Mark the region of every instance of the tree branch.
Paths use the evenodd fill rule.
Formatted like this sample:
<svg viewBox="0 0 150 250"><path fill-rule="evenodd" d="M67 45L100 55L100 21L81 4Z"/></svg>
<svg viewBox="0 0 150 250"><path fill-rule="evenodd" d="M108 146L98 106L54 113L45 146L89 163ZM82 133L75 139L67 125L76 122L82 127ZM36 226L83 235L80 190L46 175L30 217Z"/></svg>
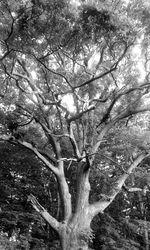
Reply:
<svg viewBox="0 0 150 250"><path fill-rule="evenodd" d="M145 83L147 84L144 84L140 86L132 88L129 89L124 91L125 92L120 93L115 97L113 99L108 108L106 113L104 115L102 119L98 125L96 126L98 127L103 123L107 121L110 116L110 114L114 106L121 96L122 97L124 95L126 95L132 92L137 90L141 90L145 88L150 87L150 84L149 83Z"/></svg>
<svg viewBox="0 0 150 250"><path fill-rule="evenodd" d="M59 186L59 192L63 207L63 221L68 221L72 213L71 194L70 196L68 184L65 177L64 170L64 164L63 159L61 160L60 158L60 161L58 163L59 175L57 175L57 179Z"/></svg>
<svg viewBox="0 0 150 250"><path fill-rule="evenodd" d="M45 150L38 149L39 153L43 155L45 157L49 159L54 165L57 164L58 161L53 157L48 154Z"/></svg>
<svg viewBox="0 0 150 250"><path fill-rule="evenodd" d="M48 67L38 58L34 55L32 56L42 65L43 65L44 68L50 72L63 78L71 89L72 91L73 89L73 88L70 83L68 79L62 74L53 70Z"/></svg>
<svg viewBox="0 0 150 250"><path fill-rule="evenodd" d="M116 70L118 66L118 65L125 55L129 46L127 46L126 42L122 42L124 43L124 47L125 47L123 52L121 56L118 58L117 62L116 62L112 65L110 69L101 74L86 81L80 85L73 87L74 90L78 88L82 87L94 81L102 78L108 74Z"/></svg>
<svg viewBox="0 0 150 250"><path fill-rule="evenodd" d="M23 146L27 148L33 152L37 157L38 155L38 158L52 171L56 176L60 173L59 172L58 168L57 168L48 161L36 148L31 145L33 144L24 141L18 140L17 141L18 143Z"/></svg>
<svg viewBox="0 0 150 250"><path fill-rule="evenodd" d="M132 172L146 157L150 156L150 154L142 153L137 157L125 173L117 180L109 193L105 195L104 196L102 199L97 202L93 203L95 204L90 205L90 209L93 216L101 212L101 213L110 205L122 188L125 182L128 177Z"/></svg>
<svg viewBox="0 0 150 250"><path fill-rule="evenodd" d="M0 61L3 61L5 58L6 57L14 50L12 49L8 50L7 50L4 55L0 58Z"/></svg>
<svg viewBox="0 0 150 250"><path fill-rule="evenodd" d="M54 137L62 138L63 137L68 137L70 139L74 152L75 155L78 161L79 160L81 159L81 155L79 151L78 146L75 139L71 125L70 126L70 134L66 134L58 135L53 134Z"/></svg>
<svg viewBox="0 0 150 250"><path fill-rule="evenodd" d="M137 114L143 112L150 111L150 107L149 106L147 107L143 107L136 109L131 109L129 104L129 106L122 111L121 114L118 115L111 120L113 121L111 121L107 124L105 126L98 135L96 144L93 146L90 154L92 155L90 162L94 161L95 155L97 153L98 149L99 148L103 138L105 135L113 125L115 125L118 121L128 117L132 115Z"/></svg>
<svg viewBox="0 0 150 250"><path fill-rule="evenodd" d="M89 84L90 83L94 81L102 78L108 74L116 70L117 69L116 65L110 68L110 69L103 73L95 77L93 77L80 85L74 87L74 90L78 88L82 87Z"/></svg>
<svg viewBox="0 0 150 250"><path fill-rule="evenodd" d="M45 210L40 204L35 197L35 195L34 197L31 193L28 197L28 201L31 201L32 205L37 212L41 214L41 215L52 227L53 228L58 232L59 230L60 223Z"/></svg>
<svg viewBox="0 0 150 250"><path fill-rule="evenodd" d="M130 106L130 104L128 107L123 110L123 112L112 119L111 123L114 124L118 122L118 121L128 117L132 115L138 114L138 113L150 111L150 107L149 106L147 107L143 107L136 109L132 109Z"/></svg>
<svg viewBox="0 0 150 250"><path fill-rule="evenodd" d="M18 144L25 147L26 148L27 148L33 152L46 166L47 167L57 176L61 173L60 172L58 168L57 168L53 165L42 155L39 150L35 148L32 144L25 141L18 140L14 137L9 135L4 135L2 136L1 134L0 138L1 140L9 142L9 143ZM51 161L56 161L54 160L53 160ZM46 156L47 158L47 155Z"/></svg>
<svg viewBox="0 0 150 250"><path fill-rule="evenodd" d="M72 127L71 123L69 128L70 128L69 134L70 132L69 136L72 146L74 150L75 155L79 161L80 158L81 160L81 155L77 144L75 139Z"/></svg>
<svg viewBox="0 0 150 250"><path fill-rule="evenodd" d="M91 152L90 153L92 156L90 160L91 165L93 161L94 161L96 153L97 153L98 149L99 148L101 143L103 140L102 140L105 135L109 130L112 126L112 123L110 123L106 125L105 126L99 134L97 138L97 142L95 144L92 148Z"/></svg>
<svg viewBox="0 0 150 250"><path fill-rule="evenodd" d="M57 168L48 161L38 150L29 143L24 141L18 140L15 139L15 138L5 135L6 136L1 136L1 139L7 141L16 145L17 144L18 144L27 148L33 152L45 165L47 167L55 174L59 185L59 191L63 207L63 220L65 221L69 220L70 217L72 213L71 196L69 192L69 188L65 177L64 170L64 159L61 159L60 157L59 161L57 161L58 166ZM50 221L52 218L38 203L36 203L34 199L34 201L35 209L42 214L43 218L45 215L45 218L48 222L47 217Z"/></svg>
<svg viewBox="0 0 150 250"><path fill-rule="evenodd" d="M67 119L67 122L70 123L73 121L74 121L81 118L83 115L84 114L91 111L95 109L95 106L92 105L92 107L90 107L86 110L85 110L78 114L78 113L75 115Z"/></svg>
<svg viewBox="0 0 150 250"><path fill-rule="evenodd" d="M49 129L48 129L46 125L39 121L35 118L36 122L37 120L38 122L41 126L44 131L47 135L49 140L49 142L51 145L55 154L57 159L59 158L59 151L58 153L59 150L56 142L53 135L51 134Z"/></svg>

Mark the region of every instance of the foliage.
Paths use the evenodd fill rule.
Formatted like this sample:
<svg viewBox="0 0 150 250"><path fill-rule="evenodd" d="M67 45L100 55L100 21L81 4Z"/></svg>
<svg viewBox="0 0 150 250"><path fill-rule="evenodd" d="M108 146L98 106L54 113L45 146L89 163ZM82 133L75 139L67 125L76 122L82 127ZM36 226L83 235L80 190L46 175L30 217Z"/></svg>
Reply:
<svg viewBox="0 0 150 250"><path fill-rule="evenodd" d="M21 244L25 247L26 244L36 247L43 244L47 244L46 242L49 237L49 234L51 230L48 226L33 210L30 205L28 201L28 195L31 193L38 195L39 198L51 212L55 214L57 211L57 205L54 198L56 194L52 193L51 195L51 186L54 187L54 182L53 178L49 179L46 171L43 166L38 167L39 163L35 157L28 151L26 151L22 148L16 148L16 146L10 145L6 143L1 143L0 158L1 156L1 183L0 187L1 191L0 198L1 207L1 211L0 215L1 219L0 230L8 235L5 236L10 246L8 238L12 238L12 244L15 237L16 243L21 248ZM51 232L54 238L55 233ZM49 199L48 200L49 195L53 196Z"/></svg>
<svg viewBox="0 0 150 250"><path fill-rule="evenodd" d="M121 221L117 221L115 220L111 217L107 215L103 215L105 216L99 216L101 217L97 219L101 221L97 224L98 227L96 231L96 237L94 241L94 249L111 249L115 250L120 249L135 249L133 250L142 249L140 250L145 249L143 240L142 236L138 233L138 227L135 222L129 222L125 220Z"/></svg>

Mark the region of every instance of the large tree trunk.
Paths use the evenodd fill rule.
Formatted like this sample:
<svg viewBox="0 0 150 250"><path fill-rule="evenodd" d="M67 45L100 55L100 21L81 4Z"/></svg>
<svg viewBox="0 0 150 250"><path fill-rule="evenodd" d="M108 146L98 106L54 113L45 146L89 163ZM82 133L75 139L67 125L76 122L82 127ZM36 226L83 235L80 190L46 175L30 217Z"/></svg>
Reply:
<svg viewBox="0 0 150 250"><path fill-rule="evenodd" d="M88 212L89 211L84 210L78 215L74 215L70 222L67 225L63 224L60 230L60 235L61 249L64 250L88 250L89 241L92 234L91 233L90 222L91 224L91 218Z"/></svg>
<svg viewBox="0 0 150 250"><path fill-rule="evenodd" d="M88 250L88 246L89 240L90 239L92 235L90 226L93 216L90 211L89 200L90 185L89 180L89 166L87 166L87 163L82 163L82 164L78 166L78 175L76 200L75 209L74 213L70 216L69 220L63 223L62 221L61 226L59 232L62 250Z"/></svg>
<svg viewBox="0 0 150 250"><path fill-rule="evenodd" d="M84 239L84 237L82 233L81 229L72 230L68 229L67 229L60 238L61 244L61 249L64 250L88 250L88 240Z"/></svg>
<svg viewBox="0 0 150 250"><path fill-rule="evenodd" d="M33 206L43 217L58 233L60 238L61 246L61 250L88 250L89 241L92 235L90 225L93 218L99 213L104 211L112 202L120 191L126 180L131 173L141 162L148 155L145 153L140 154L130 166L127 171L118 178L112 187L112 188L108 194L102 196L100 200L92 204L89 204L90 183L89 182L89 172L91 168L91 162L87 154L83 159L78 165L77 188L75 200L75 205L74 212L72 212L71 196L69 192L69 188L67 182L65 178L63 164L63 160L59 160L58 168L55 169L52 165L57 176L58 183L60 188L59 191L61 199L63 210L63 214L62 221L60 222L49 214L39 203L33 195L30 195L29 198L31 201Z"/></svg>

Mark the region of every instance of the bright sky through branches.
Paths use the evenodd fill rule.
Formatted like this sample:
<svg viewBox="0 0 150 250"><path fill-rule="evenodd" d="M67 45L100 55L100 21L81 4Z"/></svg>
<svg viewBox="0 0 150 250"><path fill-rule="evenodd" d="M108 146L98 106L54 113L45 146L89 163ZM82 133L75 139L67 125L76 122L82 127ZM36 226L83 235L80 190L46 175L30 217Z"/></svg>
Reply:
<svg viewBox="0 0 150 250"><path fill-rule="evenodd" d="M74 102L73 98L71 94L69 94L65 95L62 99L62 105L67 108L69 112L74 113L76 110L74 103Z"/></svg>

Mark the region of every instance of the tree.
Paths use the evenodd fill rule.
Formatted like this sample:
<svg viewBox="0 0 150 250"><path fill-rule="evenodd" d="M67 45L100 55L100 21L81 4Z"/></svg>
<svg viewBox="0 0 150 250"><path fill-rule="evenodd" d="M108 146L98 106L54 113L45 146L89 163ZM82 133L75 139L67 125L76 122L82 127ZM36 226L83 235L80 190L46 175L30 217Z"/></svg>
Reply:
<svg viewBox="0 0 150 250"><path fill-rule="evenodd" d="M142 83L137 80L139 76L132 57L132 48L136 43L141 27L148 24L142 24L133 11L128 13L128 6L113 0L110 8L110 1L90 4L85 1L79 3L79 7L75 12L71 2L63 1L38 1L14 1L0 1L1 7L1 56L0 61L1 79L1 139L20 146L32 151L35 155L55 177L58 187L61 204L59 219L53 217L36 198L32 193L28 197L36 211L58 232L62 249L69 250L81 249L88 250L88 243L92 236L90 225L92 220L98 213L102 213L113 201L119 193L127 179L135 168L149 156L149 146L140 147L136 145L129 155L122 159L114 159L117 171L105 190L106 192L99 195L99 200L90 202L90 184L89 179L90 173L96 166L100 171L103 166L102 155L104 149L113 152L107 144L107 138L113 134L112 140L117 139L119 128L125 130L133 116L150 110L149 105L144 103L144 99L149 93L149 83L146 78ZM76 176L76 189L71 183L72 179L71 172ZM73 105L69 107L68 98L72 101Z"/></svg>

